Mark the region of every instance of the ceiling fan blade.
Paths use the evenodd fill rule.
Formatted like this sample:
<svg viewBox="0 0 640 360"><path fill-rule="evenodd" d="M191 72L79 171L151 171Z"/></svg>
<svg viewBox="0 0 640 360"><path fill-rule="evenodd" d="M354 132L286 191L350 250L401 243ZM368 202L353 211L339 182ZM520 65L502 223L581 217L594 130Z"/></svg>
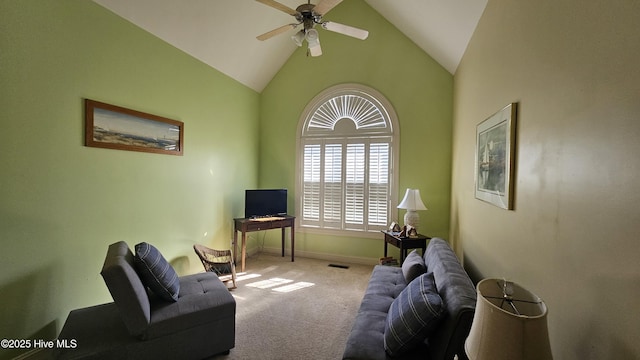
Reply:
<svg viewBox="0 0 640 360"><path fill-rule="evenodd" d="M333 8L343 1L344 0L320 0L320 1L313 9L317 14L324 15L328 12Z"/></svg>
<svg viewBox="0 0 640 360"><path fill-rule="evenodd" d="M365 40L368 36L368 31L346 25L333 22L322 22L322 27L327 30L335 32L349 36L363 40Z"/></svg>
<svg viewBox="0 0 640 360"><path fill-rule="evenodd" d="M289 7L274 0L256 0L256 1L286 13L290 15L294 16L297 14L296 10L292 9Z"/></svg>
<svg viewBox="0 0 640 360"><path fill-rule="evenodd" d="M258 36L257 37L258 40L263 41L292 29L296 28L298 24L287 24Z"/></svg>

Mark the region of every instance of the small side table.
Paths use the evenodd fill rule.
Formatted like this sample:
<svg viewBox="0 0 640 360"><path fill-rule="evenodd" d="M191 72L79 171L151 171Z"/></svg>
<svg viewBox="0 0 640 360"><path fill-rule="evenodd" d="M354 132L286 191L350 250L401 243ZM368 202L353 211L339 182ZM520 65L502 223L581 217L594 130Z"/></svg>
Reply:
<svg viewBox="0 0 640 360"><path fill-rule="evenodd" d="M399 248L400 250L400 263L401 265L407 255L408 249L421 248L423 256L426 250L426 243L431 237L419 234L415 237L400 237L399 233L395 233L388 231L381 231L384 235L384 256L387 257L387 244L390 244Z"/></svg>

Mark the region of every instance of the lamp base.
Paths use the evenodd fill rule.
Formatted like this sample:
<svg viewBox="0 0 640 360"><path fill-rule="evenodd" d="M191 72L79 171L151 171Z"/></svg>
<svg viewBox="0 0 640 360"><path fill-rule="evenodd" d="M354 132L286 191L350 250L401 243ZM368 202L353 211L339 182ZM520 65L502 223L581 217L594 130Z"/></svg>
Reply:
<svg viewBox="0 0 640 360"><path fill-rule="evenodd" d="M404 223L405 225L409 225L413 227L417 230L418 229L419 221L419 215L417 211L413 210L407 210L407 211L404 216Z"/></svg>

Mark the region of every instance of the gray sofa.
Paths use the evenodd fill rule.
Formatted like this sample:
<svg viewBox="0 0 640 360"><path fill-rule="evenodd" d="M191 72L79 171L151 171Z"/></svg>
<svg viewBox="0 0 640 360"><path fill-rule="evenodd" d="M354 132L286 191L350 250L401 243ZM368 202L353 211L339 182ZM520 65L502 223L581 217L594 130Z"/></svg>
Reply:
<svg viewBox="0 0 640 360"><path fill-rule="evenodd" d="M402 267L376 265L373 271L345 348L343 359L415 359L452 360L457 353L459 359L466 359L463 347L472 323L476 302L476 292L473 284L446 241L434 237L429 243L422 259L418 253L413 254L424 261L424 273L433 273L436 289L442 301L443 314L436 324L434 330L428 338L420 341L412 350L393 358L385 350L385 326L388 327L387 316L394 301L408 285L405 276L407 272L415 272L415 267L410 271L406 259Z"/></svg>
<svg viewBox="0 0 640 360"><path fill-rule="evenodd" d="M179 277L179 293L176 301L168 301L160 298L146 288L136 270L133 254L125 242L118 242L109 246L101 273L115 302L71 311L58 338L72 345L65 349L58 349L55 355L59 359L202 359L220 353L228 353L235 345L235 319L236 305L235 300L227 288L215 274L210 272Z"/></svg>

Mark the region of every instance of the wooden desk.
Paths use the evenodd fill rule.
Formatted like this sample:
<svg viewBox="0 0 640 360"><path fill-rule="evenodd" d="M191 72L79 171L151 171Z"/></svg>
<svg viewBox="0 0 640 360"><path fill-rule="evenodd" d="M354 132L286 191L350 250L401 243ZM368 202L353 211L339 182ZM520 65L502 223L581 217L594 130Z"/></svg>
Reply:
<svg viewBox="0 0 640 360"><path fill-rule="evenodd" d="M237 234L239 230L242 234L241 249L241 271L245 271L246 243L246 233L249 232L259 231L280 228L282 232L282 257L285 257L285 229L290 226L291 252L291 261L294 262L295 217L287 215L273 218L260 219L234 218L234 237L233 241L234 251L234 263L237 255Z"/></svg>
<svg viewBox="0 0 640 360"><path fill-rule="evenodd" d="M418 234L418 236L414 238L406 237L401 237L391 232L387 231L381 231L385 235L384 248L384 256L387 257L387 244L390 244L399 248L400 248L400 263L401 265L407 255L408 249L421 248L423 256L426 250L426 240L431 239L430 237Z"/></svg>

